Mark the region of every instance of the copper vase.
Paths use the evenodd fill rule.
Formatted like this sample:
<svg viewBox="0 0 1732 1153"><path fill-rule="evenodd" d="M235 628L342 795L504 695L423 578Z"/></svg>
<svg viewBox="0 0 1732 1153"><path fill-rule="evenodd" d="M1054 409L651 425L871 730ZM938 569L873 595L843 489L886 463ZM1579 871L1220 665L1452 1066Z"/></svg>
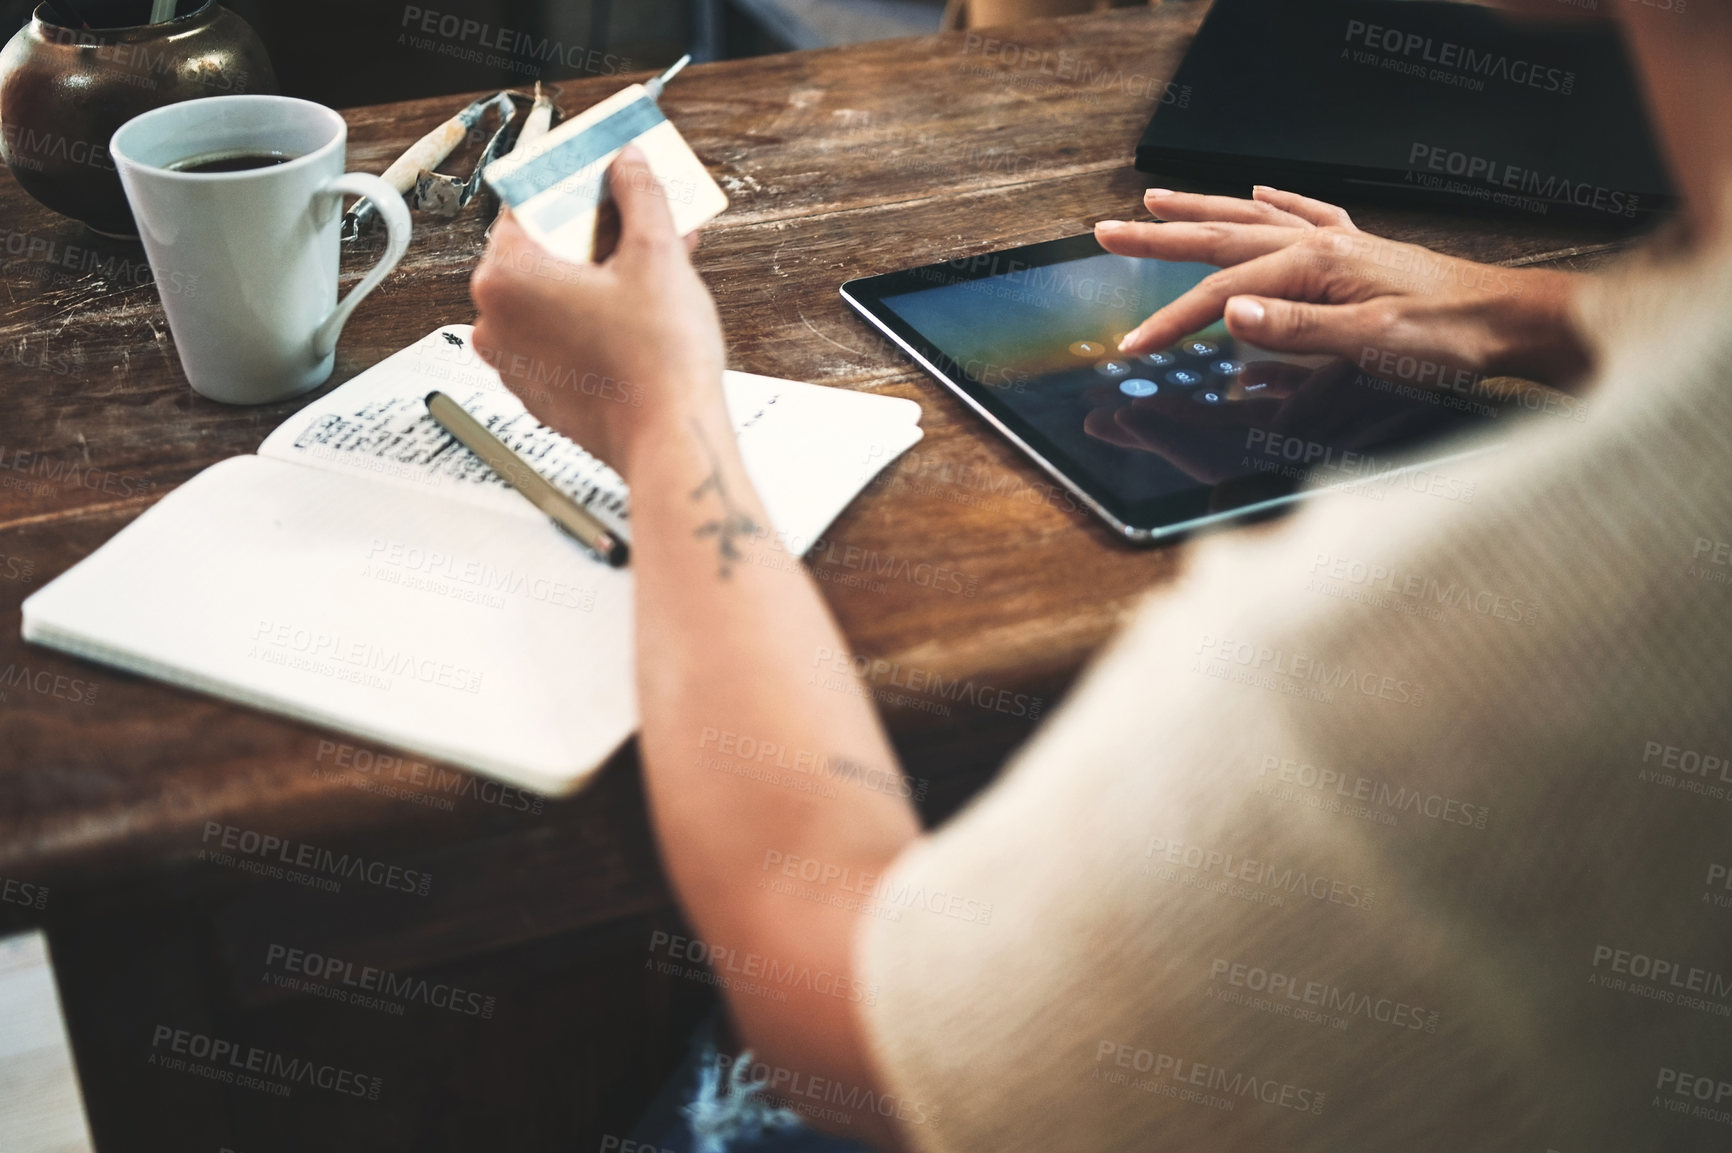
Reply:
<svg viewBox="0 0 1732 1153"><path fill-rule="evenodd" d="M241 93L276 93L276 77L262 42L246 22L212 0L181 0L182 14L160 24L138 23L148 18L150 0L74 0L73 4L45 2L0 53L0 154L22 187L41 203L106 235L132 238L137 232L107 145L114 132L130 118L159 106L202 97ZM70 27L74 11L93 27Z"/></svg>

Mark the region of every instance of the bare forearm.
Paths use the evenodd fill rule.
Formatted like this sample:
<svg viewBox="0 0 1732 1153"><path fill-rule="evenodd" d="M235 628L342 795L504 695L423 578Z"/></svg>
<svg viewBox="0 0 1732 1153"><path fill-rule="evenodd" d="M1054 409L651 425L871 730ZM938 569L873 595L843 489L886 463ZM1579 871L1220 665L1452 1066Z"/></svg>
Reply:
<svg viewBox="0 0 1732 1153"><path fill-rule="evenodd" d="M1577 327L1576 298L1586 280L1582 275L1547 269L1527 269L1518 271L1520 292L1511 300L1494 300L1487 305L1487 330L1492 333L1495 349L1483 368L1487 373L1516 375L1564 389L1575 388L1587 378L1592 368L1591 346Z"/></svg>
<svg viewBox="0 0 1732 1153"><path fill-rule="evenodd" d="M770 745L797 769L844 761L901 781L889 745L864 699L807 681L820 651L841 649L838 633L798 560L781 553L741 465L720 388L723 343L714 305L675 230L665 195L642 154L628 146L610 170L610 187L622 221L619 245L602 265L566 265L543 250L507 215L471 285L479 311L474 344L493 364L533 366L527 377L501 370L533 414L617 467L632 487L638 678L646 788L662 854L682 905L705 943L745 962L746 975L774 987L771 998L725 989L736 1020L761 1055L809 1085L820 1078L873 1089L850 955L858 914L826 901L808 901L771 890L767 860L817 859L821 868L876 875L918 834L914 813L896 790L869 790L842 774L823 777L823 797L797 787L817 774L764 774L760 750ZM535 367L564 371L581 364L583 372L630 384L645 404L624 406L535 386ZM895 1142L871 1112L858 1136L881 1143Z"/></svg>
<svg viewBox="0 0 1732 1153"><path fill-rule="evenodd" d="M895 757L870 706L860 696L832 690L811 676L819 654L843 649L837 628L798 559L781 550L738 459L720 392L655 417L637 439L631 469L643 760L653 817L669 872L695 930L710 944L789 969L828 973L823 992L790 987L787 998L731 997L735 1018L764 1058L797 1072L868 1083L855 1015L860 998L836 995L835 988L854 989L850 947L857 915L831 903L801 900L773 889L781 864L796 859L855 877L878 875L918 833L917 818L898 790L864 788L858 781L897 773ZM804 787L822 781L825 795Z"/></svg>

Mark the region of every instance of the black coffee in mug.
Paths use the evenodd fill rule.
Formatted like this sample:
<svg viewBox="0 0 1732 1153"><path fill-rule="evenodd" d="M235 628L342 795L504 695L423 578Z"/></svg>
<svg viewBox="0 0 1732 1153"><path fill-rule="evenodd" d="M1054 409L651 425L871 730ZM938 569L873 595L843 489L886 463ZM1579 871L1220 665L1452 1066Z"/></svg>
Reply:
<svg viewBox="0 0 1732 1153"><path fill-rule="evenodd" d="M193 389L212 400L238 404L273 403L304 394L331 378L339 334L358 304L396 267L408 247L414 223L399 191L376 175L345 171L347 124L336 111L305 99L236 93L167 104L131 118L112 136L110 148L173 334L174 347ZM345 197L365 197L379 207L389 235L383 256L346 296L339 296L341 204ZM182 291L171 290L174 275L182 277ZM197 276L196 291L184 289Z"/></svg>
<svg viewBox="0 0 1732 1153"><path fill-rule="evenodd" d="M254 152L228 152L194 156L168 166L171 171L195 174L224 173L252 170L280 165L297 157L276 153Z"/></svg>

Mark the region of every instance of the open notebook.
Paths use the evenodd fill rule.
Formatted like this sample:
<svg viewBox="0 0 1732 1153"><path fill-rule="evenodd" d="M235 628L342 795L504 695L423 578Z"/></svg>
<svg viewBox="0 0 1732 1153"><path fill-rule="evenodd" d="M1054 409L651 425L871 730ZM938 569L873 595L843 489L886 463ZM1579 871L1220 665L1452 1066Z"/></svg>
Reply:
<svg viewBox="0 0 1732 1153"><path fill-rule="evenodd" d="M23 605L23 636L29 641L492 775L544 793L570 792L636 729L630 573L598 562L434 423L422 400L435 387L449 394L554 483L615 524L629 524L629 496L620 476L567 439L536 422L470 347L468 325L440 329L311 404L271 433L255 455L232 458L201 472ZM793 554L804 552L883 466L921 439L917 403L730 371L723 384L746 467L781 539ZM618 403L631 403L625 388L575 378L549 386L616 389Z"/></svg>

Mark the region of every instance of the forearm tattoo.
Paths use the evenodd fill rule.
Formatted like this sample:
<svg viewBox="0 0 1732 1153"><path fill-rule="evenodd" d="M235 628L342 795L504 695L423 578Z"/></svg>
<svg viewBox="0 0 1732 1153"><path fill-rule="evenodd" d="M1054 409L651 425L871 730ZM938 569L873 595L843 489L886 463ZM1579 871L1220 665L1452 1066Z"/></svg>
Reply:
<svg viewBox="0 0 1732 1153"><path fill-rule="evenodd" d="M691 494L692 501L702 501L712 492L721 504L721 518L706 521L695 530L694 537L714 536L717 540L719 575L724 579L730 579L733 565L744 558L738 546L741 538L748 538L761 531L753 519L736 504L724 479L718 457L699 422L694 419L691 424L695 435L709 461L710 469L708 476Z"/></svg>

